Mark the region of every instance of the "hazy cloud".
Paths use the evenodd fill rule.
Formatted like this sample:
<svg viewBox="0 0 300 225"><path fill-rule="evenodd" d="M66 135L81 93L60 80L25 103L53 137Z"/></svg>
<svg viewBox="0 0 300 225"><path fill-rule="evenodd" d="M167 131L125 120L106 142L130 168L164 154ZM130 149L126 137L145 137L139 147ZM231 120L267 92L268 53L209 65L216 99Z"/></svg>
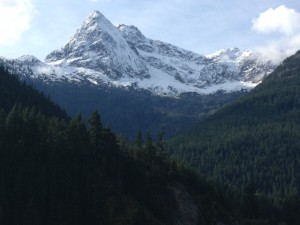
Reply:
<svg viewBox="0 0 300 225"><path fill-rule="evenodd" d="M0 0L0 21L2 21L0 24L0 30L2 31L0 37L0 44L12 44L18 40L25 31L29 30L30 26L30 23L34 10L31 0Z"/></svg>
<svg viewBox="0 0 300 225"><path fill-rule="evenodd" d="M257 18L253 19L252 24L252 29L257 32L263 34L276 33L280 35L279 39L274 40L270 40L265 46L261 46L257 48L261 53L272 59L274 63L278 63L288 56L293 54L300 49L300 13L299 13L293 9L288 8L283 5L276 8L275 9L271 8L260 14Z"/></svg>

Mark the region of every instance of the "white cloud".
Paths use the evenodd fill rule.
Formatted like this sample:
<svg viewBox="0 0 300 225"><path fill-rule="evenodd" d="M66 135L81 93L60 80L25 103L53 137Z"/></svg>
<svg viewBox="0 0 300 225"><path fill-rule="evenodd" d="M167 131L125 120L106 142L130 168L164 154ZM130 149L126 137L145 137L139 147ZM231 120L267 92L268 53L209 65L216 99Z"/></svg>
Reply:
<svg viewBox="0 0 300 225"><path fill-rule="evenodd" d="M275 9L271 8L260 14L259 17L253 20L253 24L252 28L256 31L260 33L264 33L277 32L283 33L285 35L290 35L294 33L300 29L300 14L293 9L290 9L283 5L276 8Z"/></svg>
<svg viewBox="0 0 300 225"><path fill-rule="evenodd" d="M281 48L281 44L283 40L280 41L268 43L266 46L261 46L259 48L258 46L256 50L269 59L276 65L277 65L285 58L293 54L294 52L287 51Z"/></svg>
<svg viewBox="0 0 300 225"><path fill-rule="evenodd" d="M31 0L0 0L0 28L1 32L0 37L0 44L12 44L19 40L23 33L30 29L30 23L34 12L34 8L32 4Z"/></svg>
<svg viewBox="0 0 300 225"><path fill-rule="evenodd" d="M269 34L276 33L282 36L278 37L280 38L270 40L265 46L261 46L256 49L272 60L277 64L281 62L285 58L293 54L300 49L300 13L299 13L293 9L288 8L283 5L276 8L275 9L271 8L262 13L256 18L252 20L252 29L257 32L263 34Z"/></svg>

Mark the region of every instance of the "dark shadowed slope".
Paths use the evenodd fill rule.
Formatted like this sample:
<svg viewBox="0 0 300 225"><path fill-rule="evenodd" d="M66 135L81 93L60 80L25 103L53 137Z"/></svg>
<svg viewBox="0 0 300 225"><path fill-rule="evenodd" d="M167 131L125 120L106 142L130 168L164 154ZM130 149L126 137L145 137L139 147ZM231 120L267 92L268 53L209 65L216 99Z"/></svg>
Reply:
<svg viewBox="0 0 300 225"><path fill-rule="evenodd" d="M19 104L25 107L34 108L38 111L47 116L55 116L64 118L68 117L66 113L48 97L43 94L32 87L20 82L17 77L11 74L2 67L0 65L0 108L5 111L9 111L14 105Z"/></svg>

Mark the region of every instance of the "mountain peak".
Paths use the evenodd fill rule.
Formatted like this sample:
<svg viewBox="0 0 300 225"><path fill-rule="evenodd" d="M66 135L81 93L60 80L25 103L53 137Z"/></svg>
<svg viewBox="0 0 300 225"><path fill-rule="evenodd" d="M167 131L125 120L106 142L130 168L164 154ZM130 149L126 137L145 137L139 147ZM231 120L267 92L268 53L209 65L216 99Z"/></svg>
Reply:
<svg viewBox="0 0 300 225"><path fill-rule="evenodd" d="M238 48L235 47L231 48L226 48L216 52L209 55L207 55L207 57L213 60L222 62L235 61L239 61L246 57L250 57L249 56L254 53L251 51L241 50Z"/></svg>
<svg viewBox="0 0 300 225"><path fill-rule="evenodd" d="M50 62L57 61L63 59L67 59L83 57L87 53L94 52L98 53L105 50L106 44L112 46L117 44L114 38L117 34L115 33L118 32L116 28L103 14L96 10L89 14L75 34L66 45L59 50L56 50L47 55L45 61Z"/></svg>
<svg viewBox="0 0 300 225"><path fill-rule="evenodd" d="M131 25L129 26L122 24L118 25L117 28L121 31L123 36L124 36L126 40L130 40L136 43L137 44L145 43L146 39L146 38L142 33L137 27Z"/></svg>
<svg viewBox="0 0 300 225"><path fill-rule="evenodd" d="M140 30L134 26L121 25L115 26L102 14L98 11L93 11L87 17L70 41L60 49L54 51L47 56L45 62L49 64L66 68L70 67L72 71L70 76L77 75L82 79L86 79L93 84L97 83L99 84L106 83L113 86L120 87L126 87L131 86L135 88L146 89L156 94L160 95L177 96L181 93L185 92L212 93L218 90L232 91L251 88L264 76L272 69L265 60L259 58L250 51L240 50L237 48L227 48L206 57L202 55L189 51L167 43L150 39L144 36Z"/></svg>
<svg viewBox="0 0 300 225"><path fill-rule="evenodd" d="M35 63L37 63L41 62L39 59L34 56L30 55L24 55L16 59L23 62Z"/></svg>
<svg viewBox="0 0 300 225"><path fill-rule="evenodd" d="M105 16L98 11L94 11L88 15L88 16L76 33L66 45L62 49L54 51L46 57L46 62L56 62L78 67L81 67L101 72L111 79L118 79L123 76L130 77L139 77L143 78L148 76L148 72L146 67L136 51L131 48L118 28L111 23Z"/></svg>
<svg viewBox="0 0 300 225"><path fill-rule="evenodd" d="M235 47L230 47L232 48L225 48L213 53L209 55L207 55L208 58L212 58L217 57L221 55L227 55L238 54L242 51L240 49Z"/></svg>
<svg viewBox="0 0 300 225"><path fill-rule="evenodd" d="M101 25L104 24L108 24L113 26L107 18L100 12L96 10L92 12L91 12L84 21L82 25L82 27L91 26L93 26L95 24Z"/></svg>
<svg viewBox="0 0 300 225"><path fill-rule="evenodd" d="M113 29L115 28L113 24L100 12L96 10L92 12L88 15L88 16L84 21L81 27L81 29L87 30L91 30L100 29L100 30L110 28L108 29Z"/></svg>
<svg viewBox="0 0 300 225"><path fill-rule="evenodd" d="M88 17L88 18L95 19L103 18L104 16L100 11L96 10L95 10L89 14Z"/></svg>

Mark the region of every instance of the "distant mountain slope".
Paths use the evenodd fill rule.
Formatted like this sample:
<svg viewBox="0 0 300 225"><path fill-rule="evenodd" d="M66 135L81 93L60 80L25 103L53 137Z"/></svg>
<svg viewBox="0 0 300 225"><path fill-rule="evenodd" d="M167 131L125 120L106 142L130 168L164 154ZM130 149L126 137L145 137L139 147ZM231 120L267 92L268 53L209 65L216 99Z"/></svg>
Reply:
<svg viewBox="0 0 300 225"><path fill-rule="evenodd" d="M256 190L279 199L289 195L299 193L300 189L300 79L300 51L288 58L267 78L248 95L235 103L220 110L184 135L175 138L171 144L171 151L176 158L185 160L198 169L199 172L204 174L223 183L242 187L247 183L254 182Z"/></svg>
<svg viewBox="0 0 300 225"><path fill-rule="evenodd" d="M269 60L252 51L242 51L236 48L225 49L211 55L206 56L189 51L164 42L152 40L144 36L136 27L123 25L115 26L99 12L95 11L90 14L73 36L61 49L51 52L46 58L44 62L32 56L23 56L17 59L10 59L0 58L0 62L10 71L51 97L56 102L66 109L69 114L74 115L81 113L86 118L93 110L97 109L103 117L104 123L109 125L114 131L125 134L132 138L138 129L153 133L165 128L167 135L172 135L194 124L197 120L245 94L255 86L275 68Z"/></svg>
<svg viewBox="0 0 300 225"><path fill-rule="evenodd" d="M25 107L31 108L34 107L38 111L47 116L55 116L63 118L67 118L68 117L65 111L64 111L57 105L50 100L50 98L39 92L32 87L20 82L17 77L11 74L2 67L0 65L0 109L7 111L11 110L14 105L19 104Z"/></svg>
<svg viewBox="0 0 300 225"><path fill-rule="evenodd" d="M214 93L219 90L229 91L237 91L243 89L251 89L273 70L274 66L267 59L252 51L241 51L237 48L225 49L209 56L202 55L159 41L148 39L135 26L120 25L116 27L99 12L95 11L90 14L67 44L60 49L52 52L47 56L44 63L31 56L27 56L14 60L2 59L9 69L17 73L21 70L23 78L38 79L47 83L66 82L77 84L85 83L99 87L103 86L123 87L147 90L156 95L171 96L177 96L185 92L194 92L204 94Z"/></svg>

